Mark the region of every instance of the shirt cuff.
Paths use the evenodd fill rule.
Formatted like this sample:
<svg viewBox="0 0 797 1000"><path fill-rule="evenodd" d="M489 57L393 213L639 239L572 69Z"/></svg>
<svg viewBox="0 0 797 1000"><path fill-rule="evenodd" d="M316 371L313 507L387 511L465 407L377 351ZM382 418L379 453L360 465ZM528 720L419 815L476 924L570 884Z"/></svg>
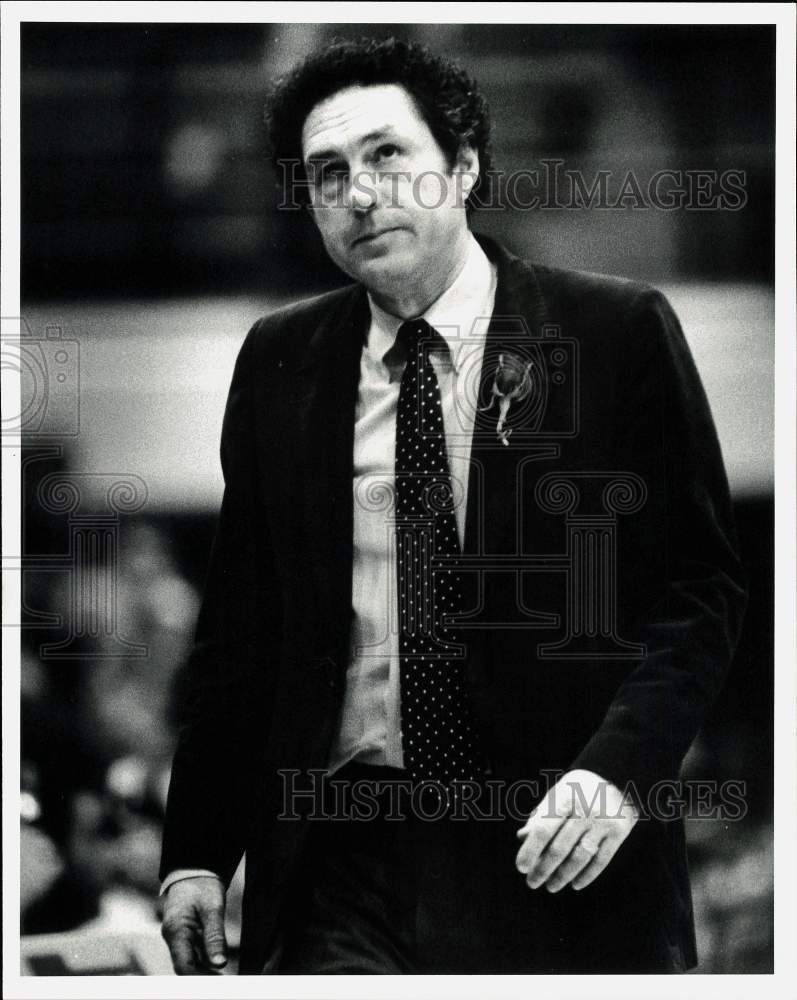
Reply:
<svg viewBox="0 0 797 1000"><path fill-rule="evenodd" d="M159 895L162 897L169 887L176 882L189 878L202 877L212 877L221 880L217 873L209 870L199 869L176 869L165 877L161 885Z"/></svg>

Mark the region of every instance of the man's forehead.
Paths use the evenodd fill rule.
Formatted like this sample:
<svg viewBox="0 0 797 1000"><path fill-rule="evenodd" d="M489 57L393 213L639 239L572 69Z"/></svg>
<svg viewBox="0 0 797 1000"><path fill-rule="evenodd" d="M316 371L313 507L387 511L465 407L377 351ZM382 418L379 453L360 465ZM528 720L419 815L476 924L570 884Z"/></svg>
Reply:
<svg viewBox="0 0 797 1000"><path fill-rule="evenodd" d="M375 133L388 133L393 130L423 123L412 98L402 86L394 84L367 86L352 86L339 91L315 105L306 118L302 132L302 148L305 159L325 151L355 145Z"/></svg>

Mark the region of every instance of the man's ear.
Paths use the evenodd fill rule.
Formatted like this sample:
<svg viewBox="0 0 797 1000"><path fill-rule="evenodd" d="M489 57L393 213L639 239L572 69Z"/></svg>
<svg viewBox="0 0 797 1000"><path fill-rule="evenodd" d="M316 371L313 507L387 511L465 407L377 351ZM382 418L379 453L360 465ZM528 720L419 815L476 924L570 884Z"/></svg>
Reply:
<svg viewBox="0 0 797 1000"><path fill-rule="evenodd" d="M463 202L467 200L478 179L479 173L479 159L478 152L469 145L462 145L458 153L453 173L459 175L459 189L462 193Z"/></svg>

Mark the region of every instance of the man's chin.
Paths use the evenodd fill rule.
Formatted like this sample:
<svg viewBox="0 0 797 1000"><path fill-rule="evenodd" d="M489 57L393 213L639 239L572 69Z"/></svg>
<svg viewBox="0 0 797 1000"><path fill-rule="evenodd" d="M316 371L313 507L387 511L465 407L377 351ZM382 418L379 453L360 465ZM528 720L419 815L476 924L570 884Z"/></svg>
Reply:
<svg viewBox="0 0 797 1000"><path fill-rule="evenodd" d="M417 262L412 260L411 256L403 253L388 253L359 261L353 276L363 284L370 291L377 293L395 294L402 286L413 280L413 274L417 273Z"/></svg>

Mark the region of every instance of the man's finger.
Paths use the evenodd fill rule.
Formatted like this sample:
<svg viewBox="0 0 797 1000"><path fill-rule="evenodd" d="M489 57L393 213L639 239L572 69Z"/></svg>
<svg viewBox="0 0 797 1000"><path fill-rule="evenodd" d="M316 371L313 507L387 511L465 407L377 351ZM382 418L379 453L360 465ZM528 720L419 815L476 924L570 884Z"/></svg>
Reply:
<svg viewBox="0 0 797 1000"><path fill-rule="evenodd" d="M535 826L542 821L551 822L562 821L572 813L572 798L567 802L561 792L560 784L557 784L547 792L545 796L531 812L525 824L518 832L518 837L523 837Z"/></svg>
<svg viewBox="0 0 797 1000"><path fill-rule="evenodd" d="M620 846L620 842L615 842L610 838L606 838L601 843L597 853L590 863L573 879L572 886L574 890L579 890L587 886L596 879L607 866Z"/></svg>
<svg viewBox="0 0 797 1000"><path fill-rule="evenodd" d="M567 860L577 842L583 837L588 825L584 819L572 816L564 823L539 857L534 867L530 869L526 880L531 889L535 889L547 881L552 874Z"/></svg>
<svg viewBox="0 0 797 1000"><path fill-rule="evenodd" d="M519 871L526 874L532 871L542 853L564 823L568 817L564 815L538 814L520 831L521 835L525 832L525 839L516 856L516 865Z"/></svg>
<svg viewBox="0 0 797 1000"><path fill-rule="evenodd" d="M544 884L548 892L557 892L569 884L596 859L600 850L600 844L594 841L588 835L583 837L575 843L568 856L551 875Z"/></svg>
<svg viewBox="0 0 797 1000"><path fill-rule="evenodd" d="M224 928L224 915L222 909L213 907L206 910L202 913L203 923L203 939L204 951L208 961L213 968L221 968L227 963L227 946Z"/></svg>
<svg viewBox="0 0 797 1000"><path fill-rule="evenodd" d="M164 935L168 945L174 969L177 975L193 975L200 974L201 970L197 961L192 942L193 934L192 930L186 927L168 936Z"/></svg>

